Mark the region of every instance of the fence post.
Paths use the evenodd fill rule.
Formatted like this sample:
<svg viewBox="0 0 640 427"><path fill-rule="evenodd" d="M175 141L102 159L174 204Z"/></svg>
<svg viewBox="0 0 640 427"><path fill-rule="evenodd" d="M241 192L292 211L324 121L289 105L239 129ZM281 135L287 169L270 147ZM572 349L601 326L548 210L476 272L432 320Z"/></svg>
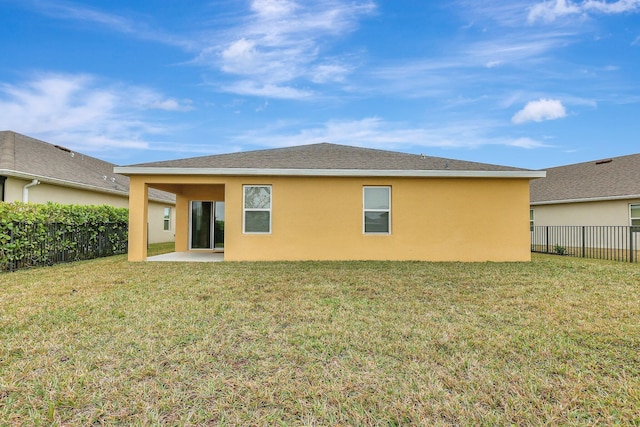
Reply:
<svg viewBox="0 0 640 427"><path fill-rule="evenodd" d="M11 255L8 259L8 270L10 271L14 271L16 270L15 265L15 250L14 252L15 247L13 243L14 243L14 229L12 228L11 227L9 235L10 234L9 242L11 243L10 247L11 247L10 251L9 251ZM14 221L14 227L16 223Z"/></svg>
<svg viewBox="0 0 640 427"><path fill-rule="evenodd" d="M549 226L545 226L546 238L546 253L550 253L549 250Z"/></svg>
<svg viewBox="0 0 640 427"><path fill-rule="evenodd" d="M581 235L582 241L582 256L584 259L586 251L585 234L585 226L582 226L582 237Z"/></svg>
<svg viewBox="0 0 640 427"><path fill-rule="evenodd" d="M629 228L629 254L630 254L629 258L631 263L635 262L634 261L634 227L632 226L630 227Z"/></svg>

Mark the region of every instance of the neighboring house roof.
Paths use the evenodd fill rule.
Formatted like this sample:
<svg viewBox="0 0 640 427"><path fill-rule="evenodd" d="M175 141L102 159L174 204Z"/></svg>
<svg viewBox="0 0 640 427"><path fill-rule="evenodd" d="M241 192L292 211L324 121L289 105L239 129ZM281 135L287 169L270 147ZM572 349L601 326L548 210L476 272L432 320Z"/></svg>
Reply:
<svg viewBox="0 0 640 427"><path fill-rule="evenodd" d="M208 156L140 164L116 168L117 172L125 174L191 174L252 175L299 175L322 176L490 176L535 177L544 176L544 172L480 163L435 157L325 143Z"/></svg>
<svg viewBox="0 0 640 427"><path fill-rule="evenodd" d="M113 172L114 164L89 156L72 151L66 148L48 143L10 131L0 131L0 175L26 179L37 179L44 183L124 196L128 196L129 188L129 178ZM151 200L163 202L175 203L175 195L153 189L149 189L149 196Z"/></svg>
<svg viewBox="0 0 640 427"><path fill-rule="evenodd" d="M624 156L545 169L548 177L532 181L530 185L530 196L531 204L549 204L636 198L640 198L640 154Z"/></svg>

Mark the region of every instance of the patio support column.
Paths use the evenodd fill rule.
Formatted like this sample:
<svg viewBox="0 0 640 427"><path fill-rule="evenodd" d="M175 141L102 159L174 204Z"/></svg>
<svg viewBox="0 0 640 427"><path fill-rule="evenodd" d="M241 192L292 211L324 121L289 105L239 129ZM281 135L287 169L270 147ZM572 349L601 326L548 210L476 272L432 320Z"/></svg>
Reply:
<svg viewBox="0 0 640 427"><path fill-rule="evenodd" d="M175 246L175 252L187 252L189 248L188 246L189 236L189 198L177 193L176 198L176 223Z"/></svg>
<svg viewBox="0 0 640 427"><path fill-rule="evenodd" d="M138 262L145 261L147 257L148 221L148 185L142 177L132 176L130 180L129 207L129 225L128 248L128 260L132 262Z"/></svg>

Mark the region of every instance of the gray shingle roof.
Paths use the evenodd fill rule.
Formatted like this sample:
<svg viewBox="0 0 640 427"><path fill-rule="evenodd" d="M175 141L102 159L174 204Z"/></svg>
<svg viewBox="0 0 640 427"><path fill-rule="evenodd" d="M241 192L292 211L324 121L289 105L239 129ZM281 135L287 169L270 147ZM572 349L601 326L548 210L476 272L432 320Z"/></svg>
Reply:
<svg viewBox="0 0 640 427"><path fill-rule="evenodd" d="M0 131L0 175L39 179L45 182L79 188L85 188L107 193L128 195L129 187L129 178L113 172L114 164L104 161L29 137L10 131ZM172 194L156 190L150 189L150 199L159 201L174 202L176 198Z"/></svg>
<svg viewBox="0 0 640 427"><path fill-rule="evenodd" d="M525 171L525 169L435 157L373 149L325 143L315 144L208 156L140 164L127 166L133 168L175 168L244 169L275 169L334 170L420 170L483 171Z"/></svg>
<svg viewBox="0 0 640 427"><path fill-rule="evenodd" d="M531 181L531 187L530 198L532 203L541 203L553 201L562 201L592 199L634 198L640 197L640 153L608 159L581 163L546 169L547 177Z"/></svg>

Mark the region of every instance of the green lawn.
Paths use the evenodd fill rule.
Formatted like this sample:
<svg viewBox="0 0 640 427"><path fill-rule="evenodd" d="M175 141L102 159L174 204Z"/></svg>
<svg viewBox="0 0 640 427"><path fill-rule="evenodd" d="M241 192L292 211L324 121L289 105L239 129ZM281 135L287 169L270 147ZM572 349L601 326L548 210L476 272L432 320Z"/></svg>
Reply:
<svg viewBox="0 0 640 427"><path fill-rule="evenodd" d="M539 255L530 263L319 262L272 263L130 263L122 256L0 275L0 425L429 425L640 425L640 265Z"/></svg>

